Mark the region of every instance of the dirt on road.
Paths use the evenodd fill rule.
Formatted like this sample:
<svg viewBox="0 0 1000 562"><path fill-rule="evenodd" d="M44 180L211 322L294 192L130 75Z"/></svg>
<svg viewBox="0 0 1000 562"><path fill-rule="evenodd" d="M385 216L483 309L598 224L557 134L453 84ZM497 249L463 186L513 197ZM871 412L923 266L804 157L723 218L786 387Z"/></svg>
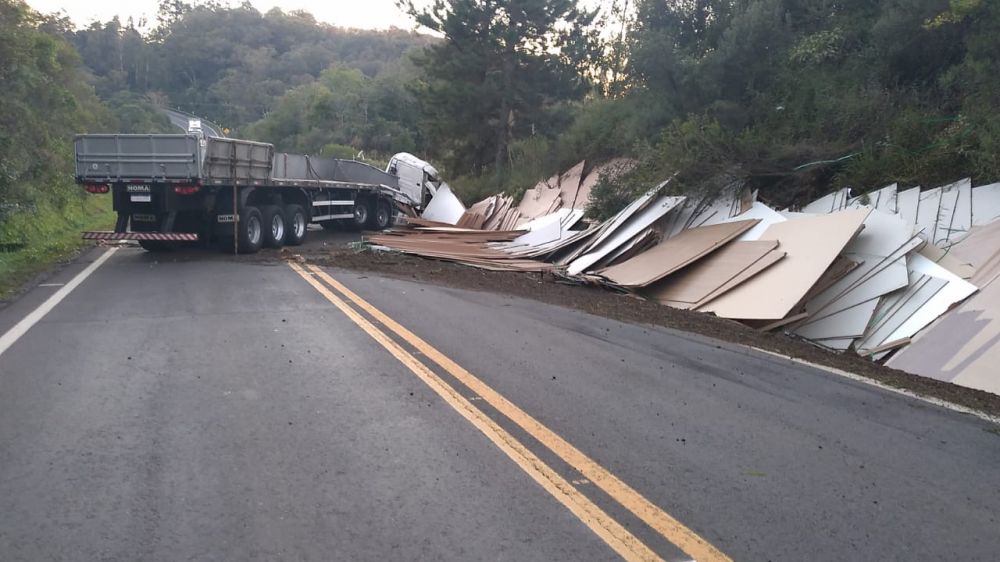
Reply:
<svg viewBox="0 0 1000 562"><path fill-rule="evenodd" d="M629 295L616 293L597 287L572 284L551 274L486 271L462 265L391 252L377 252L358 248L359 235L354 233L316 231L306 245L279 251L264 250L255 255L233 255L207 249L189 249L150 257L162 261L214 260L221 259L235 262L280 264L297 256L315 264L372 273L449 287L506 294L579 310L618 321L656 325L749 346L856 374L896 388L905 389L923 396L937 398L1000 418L1000 396L892 369L852 354L835 353L778 332L761 332L738 322L703 313L675 309Z"/></svg>
<svg viewBox="0 0 1000 562"><path fill-rule="evenodd" d="M298 254L309 262L321 265L380 274L392 277L457 288L502 293L575 309L620 321L656 325L762 349L817 364L849 372L922 395L941 399L995 416L1000 416L1000 396L895 370L852 354L835 353L780 333L758 331L738 322L703 313L675 309L629 295L614 293L601 288L570 284L554 275L488 271L457 264L397 253L364 251L343 247L326 246L261 253L256 258L265 260L286 259Z"/></svg>

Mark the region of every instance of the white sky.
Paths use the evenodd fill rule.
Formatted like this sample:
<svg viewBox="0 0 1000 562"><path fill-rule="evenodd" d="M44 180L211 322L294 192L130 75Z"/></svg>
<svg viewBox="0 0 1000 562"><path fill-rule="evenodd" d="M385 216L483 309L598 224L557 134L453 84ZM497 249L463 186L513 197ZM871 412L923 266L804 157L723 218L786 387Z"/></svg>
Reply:
<svg viewBox="0 0 1000 562"><path fill-rule="evenodd" d="M300 9L310 12L320 21L343 27L378 29L385 29L393 26L404 29L414 29L415 23L395 6L395 0L251 0L252 4L263 13L276 6L287 12ZM30 6L43 13L48 13L64 11L79 27L84 27L93 21L107 21L117 14L124 23L130 15L136 23L145 15L151 28L155 24L159 1L155 0L26 0ZM241 2L237 0L232 0L228 3L237 7Z"/></svg>

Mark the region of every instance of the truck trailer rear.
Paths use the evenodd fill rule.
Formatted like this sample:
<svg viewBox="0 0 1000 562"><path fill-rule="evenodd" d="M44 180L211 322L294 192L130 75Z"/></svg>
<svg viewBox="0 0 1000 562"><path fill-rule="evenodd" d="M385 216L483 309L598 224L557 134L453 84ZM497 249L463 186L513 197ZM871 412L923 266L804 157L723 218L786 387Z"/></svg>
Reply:
<svg viewBox="0 0 1000 562"><path fill-rule="evenodd" d="M206 137L193 131L188 134L116 135L80 135L75 138L76 158L76 179L89 193L110 193L117 216L114 232L84 232L86 239L136 240L148 251L163 251L185 241L216 243L243 253L254 253L261 248L301 244L307 235L307 224L317 223L327 228L339 226L380 231L391 225L399 208L421 209L442 182L433 166L409 153L396 154L385 171L357 161L276 152L271 144L219 137Z"/></svg>

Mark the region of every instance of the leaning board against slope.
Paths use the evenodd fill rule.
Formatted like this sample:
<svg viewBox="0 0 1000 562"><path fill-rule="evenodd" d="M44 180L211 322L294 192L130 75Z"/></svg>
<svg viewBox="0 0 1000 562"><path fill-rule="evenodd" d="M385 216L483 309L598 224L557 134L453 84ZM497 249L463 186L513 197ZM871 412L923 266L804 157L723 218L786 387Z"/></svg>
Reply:
<svg viewBox="0 0 1000 562"><path fill-rule="evenodd" d="M252 254L262 248L302 244L310 221L328 228L339 227L380 230L391 226L398 204L420 210L441 183L433 166L405 152L393 157L386 171L355 161L275 152L273 145L251 141L187 134L153 134L149 135L81 135L76 137L76 179L91 194L111 193L118 221L113 232L84 232L86 239L138 240L147 251L167 250L182 241L202 241Z"/></svg>

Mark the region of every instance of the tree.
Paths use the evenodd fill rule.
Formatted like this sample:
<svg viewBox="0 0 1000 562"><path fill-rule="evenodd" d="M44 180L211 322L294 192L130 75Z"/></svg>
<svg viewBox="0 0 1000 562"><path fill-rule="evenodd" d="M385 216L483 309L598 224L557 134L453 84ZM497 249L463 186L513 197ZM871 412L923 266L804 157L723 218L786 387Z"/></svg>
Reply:
<svg viewBox="0 0 1000 562"><path fill-rule="evenodd" d="M445 40L429 47L415 61L424 74L424 79L415 90L426 116L434 144L444 148L456 168L480 175L491 163L499 181L506 172L511 142L518 136L529 136L537 124L562 101L579 98L586 90L587 83L579 70L596 51L593 30L589 29L596 13L579 8L573 0L438 0L429 9L419 10L410 2L400 3L422 25L443 36Z"/></svg>

